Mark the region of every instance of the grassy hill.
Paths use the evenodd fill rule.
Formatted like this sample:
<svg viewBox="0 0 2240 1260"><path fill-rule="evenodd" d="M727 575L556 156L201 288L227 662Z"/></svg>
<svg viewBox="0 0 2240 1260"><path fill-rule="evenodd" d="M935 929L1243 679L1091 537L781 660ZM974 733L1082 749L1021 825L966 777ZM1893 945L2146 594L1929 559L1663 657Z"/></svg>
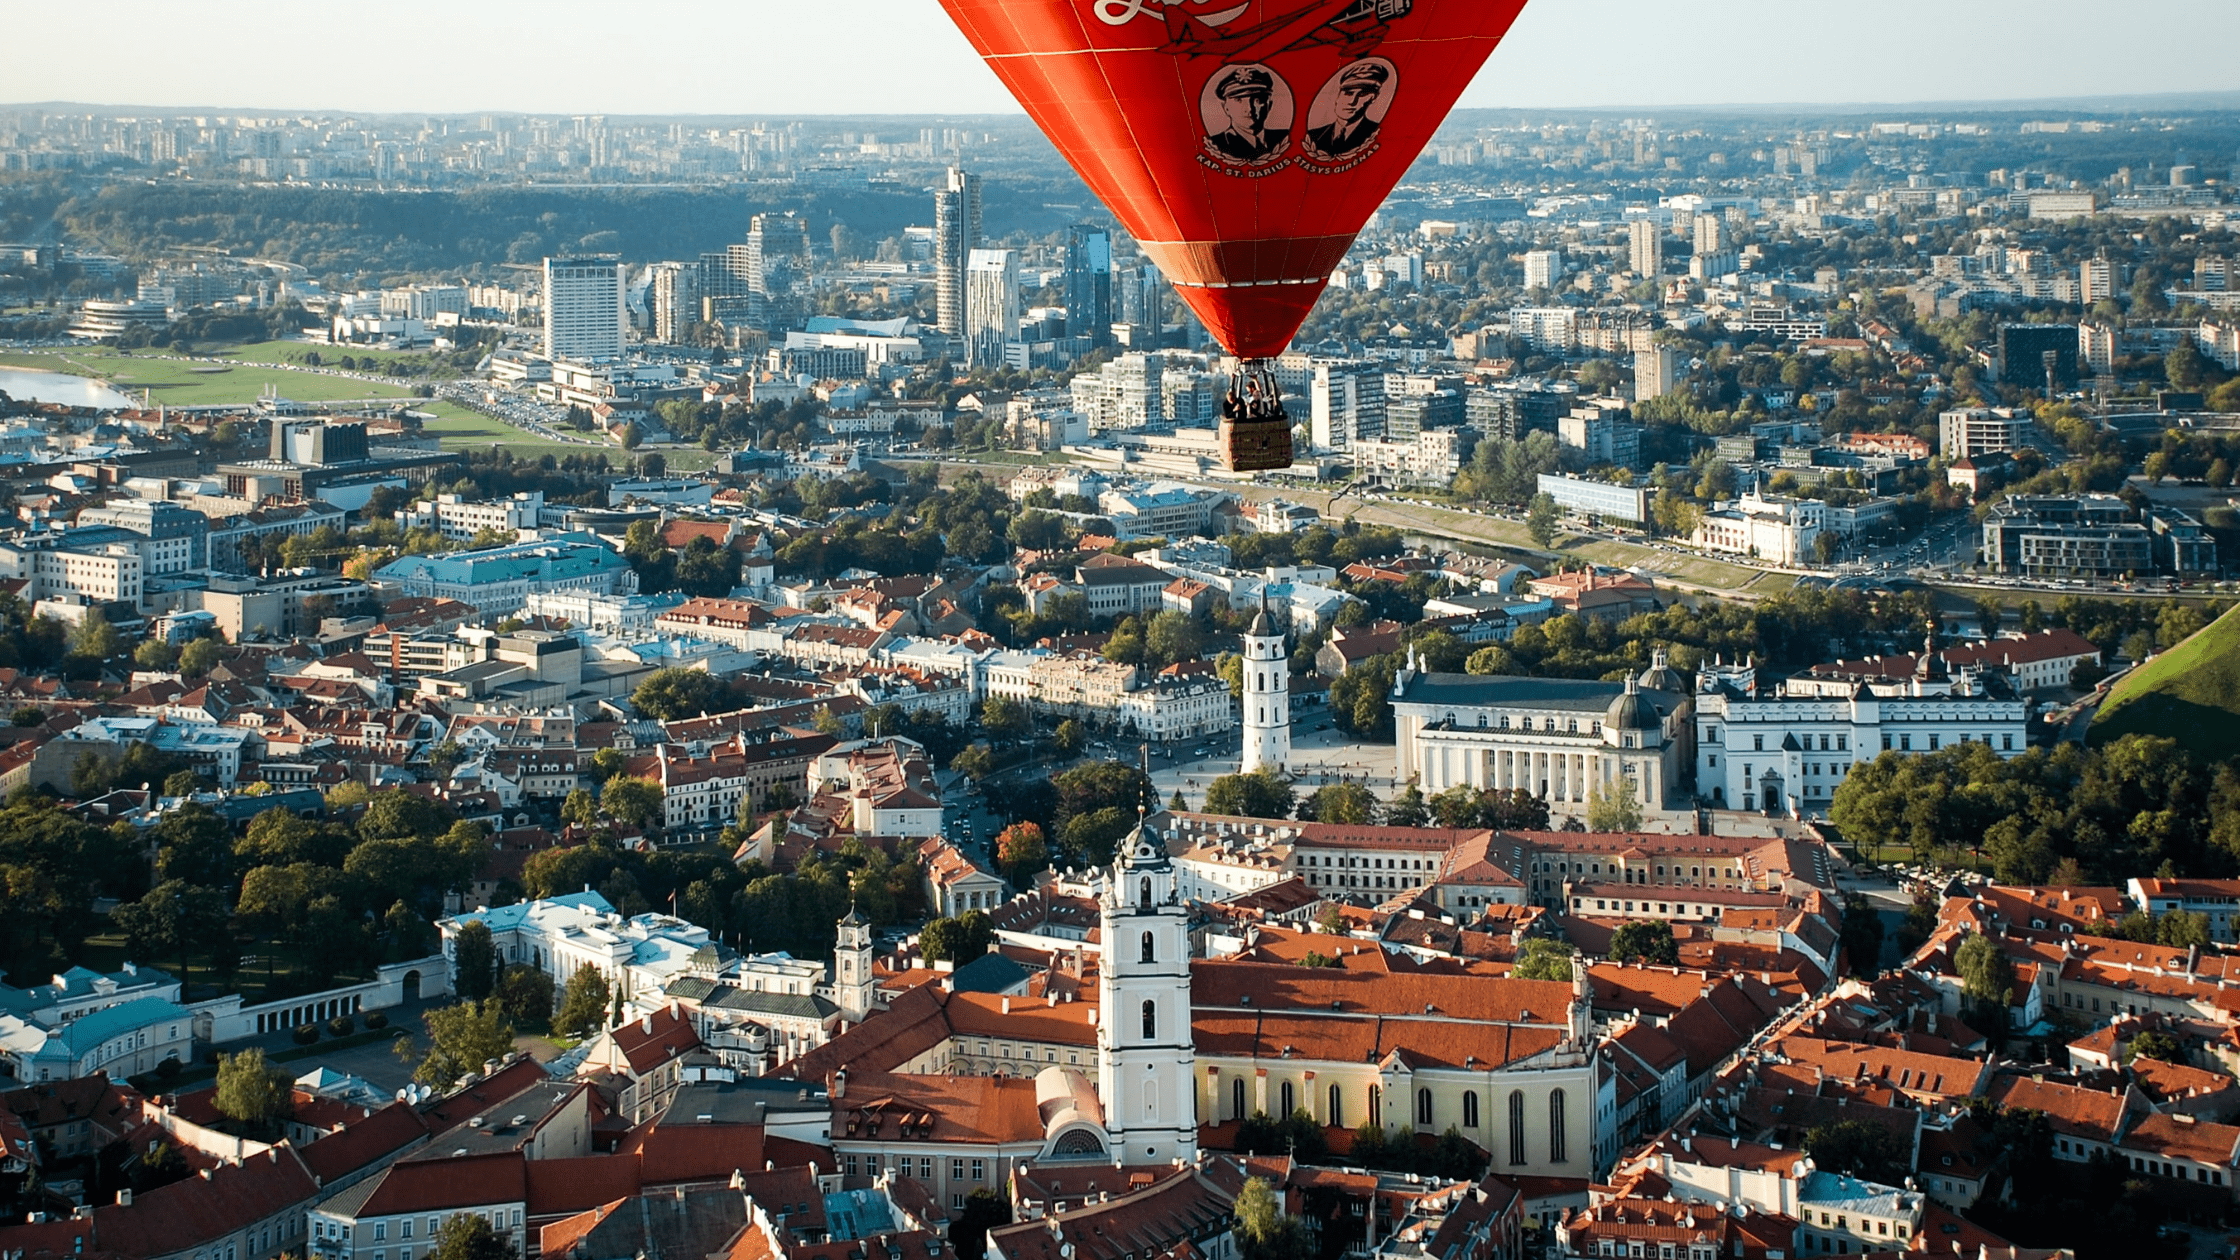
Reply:
<svg viewBox="0 0 2240 1260"><path fill-rule="evenodd" d="M2135 732L2169 737L2204 758L2223 759L2240 755L2240 607L2236 607L2205 628L2122 679L2113 689L2089 728L2089 742L2098 746Z"/></svg>

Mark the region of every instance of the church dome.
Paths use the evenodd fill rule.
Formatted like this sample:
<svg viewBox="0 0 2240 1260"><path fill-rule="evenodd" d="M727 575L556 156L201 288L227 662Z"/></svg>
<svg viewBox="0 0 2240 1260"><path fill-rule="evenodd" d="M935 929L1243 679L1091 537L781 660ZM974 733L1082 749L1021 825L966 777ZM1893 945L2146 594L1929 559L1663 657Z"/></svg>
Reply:
<svg viewBox="0 0 2240 1260"><path fill-rule="evenodd" d="M1650 667L1639 676L1638 683L1641 690L1685 694L1689 689L1685 679L1670 666L1665 650L1661 647L1654 650Z"/></svg>
<svg viewBox="0 0 2240 1260"><path fill-rule="evenodd" d="M1623 693L1613 700L1606 714L1605 726L1618 730L1655 730L1660 728L1660 719L1655 705L1641 695L1639 679L1628 678Z"/></svg>
<svg viewBox="0 0 2240 1260"><path fill-rule="evenodd" d="M1279 632L1264 602L1262 606L1256 613L1246 632L1247 636L1257 638L1271 638L1279 636Z"/></svg>

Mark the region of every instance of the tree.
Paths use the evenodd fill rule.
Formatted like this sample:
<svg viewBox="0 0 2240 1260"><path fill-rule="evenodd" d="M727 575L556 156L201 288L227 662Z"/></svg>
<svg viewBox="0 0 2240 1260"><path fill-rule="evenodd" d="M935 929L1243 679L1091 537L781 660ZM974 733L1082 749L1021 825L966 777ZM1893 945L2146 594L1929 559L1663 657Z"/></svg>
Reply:
<svg viewBox="0 0 2240 1260"><path fill-rule="evenodd" d="M1883 923L1873 903L1862 894L1854 892L1845 899L1842 917L1841 938L1852 976L1872 980L1878 973L1885 932Z"/></svg>
<svg viewBox="0 0 2240 1260"><path fill-rule="evenodd" d="M507 967L492 996L506 1017L519 1023L531 1024L551 1020L554 1010L555 986L550 975L542 969L522 964Z"/></svg>
<svg viewBox="0 0 2240 1260"><path fill-rule="evenodd" d="M440 937L433 925L403 901L394 901L383 917L383 933L387 937L389 961L398 962L428 957L440 948Z"/></svg>
<svg viewBox="0 0 2240 1260"><path fill-rule="evenodd" d="M275 1132L278 1123L292 1113L292 1088L287 1074L268 1065L264 1051L260 1048L251 1048L232 1055L220 1055L213 1104L220 1113L242 1126L247 1133L268 1134Z"/></svg>
<svg viewBox="0 0 2240 1260"><path fill-rule="evenodd" d="M1590 789L1588 800L1588 827L1593 832L1612 833L1639 831L1642 823L1642 812L1633 780L1622 779L1608 788L1598 785Z"/></svg>
<svg viewBox="0 0 2240 1260"><path fill-rule="evenodd" d="M1086 744L1087 731L1076 719L1068 718L1058 722L1052 736L1052 745L1061 757L1073 757Z"/></svg>
<svg viewBox="0 0 2240 1260"><path fill-rule="evenodd" d="M1295 806L1295 795L1291 786L1283 777L1264 768L1247 774L1225 775L1215 779L1207 791L1205 807L1207 813L1274 819L1290 818Z"/></svg>
<svg viewBox="0 0 2240 1260"><path fill-rule="evenodd" d="M575 788L567 794L560 809L560 817L565 822L588 828L597 823L598 807L596 799L587 789Z"/></svg>
<svg viewBox="0 0 2240 1260"><path fill-rule="evenodd" d="M1658 920L1633 920L1619 927L1613 934L1609 950L1609 958L1615 962L1641 961L1646 964L1676 966L1679 961L1677 946L1669 922Z"/></svg>
<svg viewBox="0 0 2240 1260"><path fill-rule="evenodd" d="M428 1053L414 1073L414 1079L426 1084L447 1087L468 1074L481 1071L485 1063L503 1058L512 1048L515 1034L496 1001L467 1001L427 1011L423 1019L431 1042Z"/></svg>
<svg viewBox="0 0 2240 1260"><path fill-rule="evenodd" d="M2008 1029L2015 982L2013 968L2003 950L1981 933L1970 933L1954 953L1954 964L1962 979L1963 1015L1997 1044L2002 1043Z"/></svg>
<svg viewBox="0 0 2240 1260"><path fill-rule="evenodd" d="M178 661L180 650L166 639L150 639L143 642L134 650L133 657L135 665L144 670L161 672L173 670Z"/></svg>
<svg viewBox="0 0 2240 1260"><path fill-rule="evenodd" d="M447 831L456 821L451 809L436 800L405 791L390 791L373 795L359 821L359 834L367 840L431 837Z"/></svg>
<svg viewBox="0 0 2240 1260"><path fill-rule="evenodd" d="M508 1240L496 1231L485 1218L469 1211L447 1217L437 1235L436 1245L428 1254L430 1260L518 1260L518 1253Z"/></svg>
<svg viewBox="0 0 2240 1260"><path fill-rule="evenodd" d="M1197 659L1205 649L1204 631L1197 619L1179 610L1167 610L1159 613L1152 618L1145 632L1146 655L1158 666L1162 666Z"/></svg>
<svg viewBox="0 0 2240 1260"><path fill-rule="evenodd" d="M1862 1120L1841 1120L1815 1126L1806 1133L1805 1149L1820 1169L1889 1185L1901 1183L1911 1166L1909 1145L1884 1125Z"/></svg>
<svg viewBox="0 0 2240 1260"><path fill-rule="evenodd" d="M71 654L100 661L105 661L121 653L126 645L123 637L113 624L99 616L87 616L71 634L69 640Z"/></svg>
<svg viewBox="0 0 2240 1260"><path fill-rule="evenodd" d="M1544 550L1552 546L1556 536L1556 529L1559 513L1558 507L1553 497L1543 492L1533 495L1529 503L1526 522L1528 531L1537 545Z"/></svg>
<svg viewBox="0 0 2240 1260"><path fill-rule="evenodd" d="M950 769L966 775L976 781L983 779L994 769L993 752L986 743L974 743L958 751L950 762Z"/></svg>
<svg viewBox="0 0 2240 1260"><path fill-rule="evenodd" d="M921 954L929 961L948 960L961 965L976 959L986 953L989 945L994 940L993 929L984 912L970 909L961 916L938 918L928 923L921 931L919 942Z"/></svg>
<svg viewBox="0 0 2240 1260"><path fill-rule="evenodd" d="M1007 879L1015 886L1021 885L1027 877L1049 865L1048 847L1043 829L1033 821L1021 821L1006 828L996 836L998 863L1005 869Z"/></svg>
<svg viewBox="0 0 2240 1260"><path fill-rule="evenodd" d="M191 641L182 648L177 662L179 671L188 678L199 678L208 674L218 664L220 657L219 644L213 639L204 638Z"/></svg>
<svg viewBox="0 0 2240 1260"><path fill-rule="evenodd" d="M1025 702L1011 697L992 696L983 704L981 715L983 729L990 735L999 739L1017 739L1027 734L1031 727L1030 715Z"/></svg>
<svg viewBox="0 0 2240 1260"><path fill-rule="evenodd" d="M2174 1037L2158 1030L2149 1029L2141 1032L2132 1039L2129 1048L2129 1058L2145 1058L2175 1064L2184 1064L2187 1060L2182 1046Z"/></svg>
<svg viewBox="0 0 2240 1260"><path fill-rule="evenodd" d="M665 795L661 785L649 779L622 776L608 781L601 793L601 808L618 822L649 829L658 826L663 820L665 809Z"/></svg>
<svg viewBox="0 0 2240 1260"><path fill-rule="evenodd" d="M1557 981L1569 982L1573 977L1573 959L1576 952L1568 942L1542 937L1527 938L1519 951L1510 976L1517 979Z"/></svg>
<svg viewBox="0 0 2240 1260"><path fill-rule="evenodd" d="M1306 1260L1314 1254L1314 1248L1305 1228L1297 1218L1284 1213L1279 1200L1266 1179L1253 1177L1246 1180L1235 1202L1235 1232L1244 1260Z"/></svg>
<svg viewBox="0 0 2240 1260"><path fill-rule="evenodd" d="M1346 782L1321 786L1298 805L1298 816L1304 820L1355 825L1369 824L1375 821L1377 803L1374 794L1363 784Z"/></svg>
<svg viewBox="0 0 2240 1260"><path fill-rule="evenodd" d="M1390 699L1394 676L1403 659L1395 653L1366 658L1350 667L1330 683L1329 700L1333 720L1340 729L1368 740L1389 741L1394 737L1393 712Z"/></svg>
<svg viewBox="0 0 2240 1260"><path fill-rule="evenodd" d="M959 1260L982 1260L985 1254L986 1235L991 1230L1011 1223L1011 1207L1008 1197L995 1189L984 1187L971 1193L952 1224L949 1233L950 1243Z"/></svg>
<svg viewBox="0 0 2240 1260"><path fill-rule="evenodd" d="M632 704L640 715L659 721L675 721L704 715L721 690L721 682L705 669L672 667L658 670L641 683L632 696Z"/></svg>
<svg viewBox="0 0 2240 1260"><path fill-rule="evenodd" d="M1386 824L1391 826L1420 827L1427 825L1429 818L1428 808L1421 791L1412 778L1384 810Z"/></svg>
<svg viewBox="0 0 2240 1260"><path fill-rule="evenodd" d="M454 977L453 989L460 997L471 1000L483 1000L491 995L496 979L496 953L493 936L487 924L478 918L461 925L454 939L453 962Z"/></svg>
<svg viewBox="0 0 2240 1260"><path fill-rule="evenodd" d="M553 1031L562 1036L581 1038L599 1030L604 1026L611 997L609 987L603 974L593 965L586 963L581 965L569 980L559 1008L553 1019Z"/></svg>
<svg viewBox="0 0 2240 1260"><path fill-rule="evenodd" d="M154 963L173 959L178 966L183 996L189 986L188 955L197 946L211 949L213 970L228 974L238 959L232 955L233 942L228 925L231 916L225 895L219 889L191 885L180 879L170 879L151 890L138 900L118 905L111 915L112 926L126 936L127 955L137 962Z"/></svg>

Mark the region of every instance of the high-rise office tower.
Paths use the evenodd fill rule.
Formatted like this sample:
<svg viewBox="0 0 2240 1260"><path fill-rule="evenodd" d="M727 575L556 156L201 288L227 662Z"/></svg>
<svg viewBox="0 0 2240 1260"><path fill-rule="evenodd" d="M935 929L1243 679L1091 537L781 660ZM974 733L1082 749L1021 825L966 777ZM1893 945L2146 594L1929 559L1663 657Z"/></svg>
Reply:
<svg viewBox="0 0 2240 1260"><path fill-rule="evenodd" d="M623 354L627 321L624 296L626 282L623 265L611 257L544 259L544 350L547 358L579 361L618 358Z"/></svg>
<svg viewBox="0 0 2240 1260"><path fill-rule="evenodd" d="M1693 233L1694 251L1697 255L1706 255L1720 252L1725 246L1725 228L1720 216L1713 214L1697 214L1693 221Z"/></svg>
<svg viewBox="0 0 2240 1260"><path fill-rule="evenodd" d="M948 169L944 186L935 193L934 258L936 273L936 329L954 335L965 334L965 272L971 251L979 246L981 227L981 194L979 177L957 168Z"/></svg>
<svg viewBox="0 0 2240 1260"><path fill-rule="evenodd" d="M663 262L651 265L648 296L654 340L669 344L681 344L689 330L700 319L700 267L697 263Z"/></svg>
<svg viewBox="0 0 2240 1260"><path fill-rule="evenodd" d="M1065 285L1068 337L1087 338L1092 344L1102 346L1110 340L1110 326L1113 321L1113 295L1110 234L1104 229L1085 223L1068 228L1065 261Z"/></svg>
<svg viewBox="0 0 2240 1260"><path fill-rule="evenodd" d="M1020 305L1017 252L1012 250L973 249L969 254L966 273L964 330L970 367L998 367L1005 363L1005 345L1017 339L1021 310Z"/></svg>
<svg viewBox="0 0 2240 1260"><path fill-rule="evenodd" d="M1630 268L1635 274L1645 277L1656 277L1662 271L1662 230L1655 221L1647 218L1638 218L1629 223Z"/></svg>
<svg viewBox="0 0 2240 1260"><path fill-rule="evenodd" d="M807 224L791 211L783 214L759 214L752 217L745 249L748 291L765 296L782 296L789 290L792 264L808 257Z"/></svg>

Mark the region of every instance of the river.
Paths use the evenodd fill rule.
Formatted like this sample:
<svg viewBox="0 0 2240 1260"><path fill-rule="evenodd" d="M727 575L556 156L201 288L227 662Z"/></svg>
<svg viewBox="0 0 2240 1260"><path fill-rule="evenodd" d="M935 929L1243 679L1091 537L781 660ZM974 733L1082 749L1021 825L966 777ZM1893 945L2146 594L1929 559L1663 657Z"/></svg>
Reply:
<svg viewBox="0 0 2240 1260"><path fill-rule="evenodd" d="M94 379L60 373L0 366L0 391L19 401L33 401L109 409L134 408L140 406L139 400Z"/></svg>

